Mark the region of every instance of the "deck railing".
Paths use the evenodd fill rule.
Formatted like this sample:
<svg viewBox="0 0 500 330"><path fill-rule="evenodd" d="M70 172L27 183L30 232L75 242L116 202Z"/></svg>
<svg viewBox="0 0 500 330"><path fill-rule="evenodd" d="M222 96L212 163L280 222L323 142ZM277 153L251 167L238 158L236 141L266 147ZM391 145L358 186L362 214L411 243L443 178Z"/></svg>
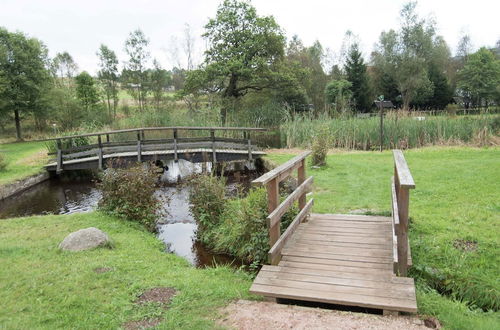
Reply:
<svg viewBox="0 0 500 330"><path fill-rule="evenodd" d="M251 141L251 132L267 131L263 128L231 127L148 127L144 128L138 128L108 131L45 139L39 141L56 141L56 151L48 154L56 154L57 168L57 172L62 172L65 160L91 156L98 156L98 168L102 170L103 164L104 154L108 151L116 152L131 151L137 152L137 161L142 161L142 155L147 146L156 145L162 145L174 151L174 160L178 161L178 149L183 144L189 143L193 144L206 142L203 146L211 148L212 152L212 161L217 162L216 145L218 142L238 144L244 146L248 151L248 159L252 161L252 153L253 147ZM63 140L71 140L83 137L88 138L95 138L94 143L80 146L74 146L67 148L63 148ZM181 137L179 133L187 131L206 131L210 132L210 136ZM216 137L215 132L218 131L232 132L232 136L242 134L242 138L224 137ZM154 131L159 132L165 137L146 138L146 133ZM135 139L131 140L121 140L126 133L135 135ZM117 136L116 141L112 141L112 136ZM160 132L166 130L166 135Z"/></svg>
<svg viewBox="0 0 500 330"><path fill-rule="evenodd" d="M313 181L313 177L306 178L306 168L305 159L312 152L306 151L263 175L252 182L252 184L266 187L268 200L268 212L267 223L270 249L268 255L269 263L273 265L278 264L281 258L281 251L286 242L300 223L308 216L313 204L313 198L306 203L306 194L311 188ZM279 187L279 183L291 175L294 170L297 170L297 187L292 193L288 195L284 201L280 203ZM281 218L290 208L296 200L298 203L299 213L288 227L282 235L280 231Z"/></svg>
<svg viewBox="0 0 500 330"><path fill-rule="evenodd" d="M415 189L415 184L409 168L401 150L393 150L394 162L394 175L392 179L391 191L392 191L393 244L394 270L399 276L406 276L408 267L411 265L411 254L409 246L408 232L409 210L409 195L410 189Z"/></svg>

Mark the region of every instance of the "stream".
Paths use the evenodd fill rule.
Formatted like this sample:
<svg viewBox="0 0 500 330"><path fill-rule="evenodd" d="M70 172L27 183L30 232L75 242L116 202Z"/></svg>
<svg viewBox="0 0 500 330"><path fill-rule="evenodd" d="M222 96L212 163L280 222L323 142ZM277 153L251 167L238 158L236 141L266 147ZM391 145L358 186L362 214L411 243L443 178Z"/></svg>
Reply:
<svg viewBox="0 0 500 330"><path fill-rule="evenodd" d="M196 240L197 225L189 209L189 185L183 184L177 182L195 173L200 173L202 169L201 164L193 164L182 160L177 163L171 162L166 165L168 169L162 174L161 181L165 183L156 190L157 197L166 197L170 200L168 204L164 204L166 215L160 219L157 226L158 238L165 243L166 251L180 256L186 259L193 265L200 268L226 264L238 267L243 264L232 257L213 253ZM54 178L36 185L16 195L0 201L0 219L37 215L56 214L70 214L95 210L101 197L101 193L94 182L87 179L69 179L64 178ZM258 176L256 172L250 172L246 175L237 176L228 176L227 187L229 195L240 186L248 187L251 180ZM210 164L206 165L210 171Z"/></svg>

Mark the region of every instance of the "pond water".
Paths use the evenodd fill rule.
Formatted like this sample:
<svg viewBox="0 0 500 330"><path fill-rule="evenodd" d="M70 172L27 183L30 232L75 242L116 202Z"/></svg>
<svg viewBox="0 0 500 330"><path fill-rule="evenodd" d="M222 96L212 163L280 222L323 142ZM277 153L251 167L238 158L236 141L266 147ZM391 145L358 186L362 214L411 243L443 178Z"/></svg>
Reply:
<svg viewBox="0 0 500 330"><path fill-rule="evenodd" d="M228 256L212 253L196 240L197 225L189 209L189 185L176 183L194 173L201 172L202 168L201 164L194 164L184 161L166 164L168 170L164 172L161 179L165 184L159 188L156 193L158 197L165 197L169 199L169 203L164 205L166 213L160 220L157 227L159 239L165 243L166 251L176 254L185 258L196 267L202 267L225 264L237 266L243 265L240 261ZM55 178L39 184L23 192L0 202L0 219L35 215L54 214L68 214L80 212L88 212L95 209L101 197L101 193L94 182L89 180L74 180ZM228 177L228 193L237 190L238 186L248 187L250 181L259 175L255 172L251 172L246 175ZM209 171L210 165L206 164Z"/></svg>

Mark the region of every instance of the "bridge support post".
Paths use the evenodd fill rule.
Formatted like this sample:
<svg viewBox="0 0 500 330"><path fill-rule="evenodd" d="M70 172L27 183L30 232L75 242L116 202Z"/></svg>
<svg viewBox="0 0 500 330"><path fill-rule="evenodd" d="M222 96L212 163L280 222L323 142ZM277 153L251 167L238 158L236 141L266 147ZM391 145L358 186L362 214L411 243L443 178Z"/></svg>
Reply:
<svg viewBox="0 0 500 330"><path fill-rule="evenodd" d="M137 132L137 161L140 162L142 161L142 145L141 136L140 132Z"/></svg>
<svg viewBox="0 0 500 330"><path fill-rule="evenodd" d="M278 206L279 204L279 183L278 178L274 178L266 185L268 201L268 211L270 215ZM268 218L267 222L269 235L269 241L270 247L273 247L276 242L279 238L281 234L280 231L280 222L279 222L273 226Z"/></svg>
<svg viewBox="0 0 500 330"><path fill-rule="evenodd" d="M217 164L216 148L215 135L215 131L213 130L210 131L210 135L212 142L212 157L213 167L214 169L216 162Z"/></svg>
<svg viewBox="0 0 500 330"><path fill-rule="evenodd" d="M306 175L305 163L305 159L302 159L298 168L298 181L297 185L299 186L305 181ZM306 203L306 194L304 193L299 197L298 204L299 210L301 210L305 207Z"/></svg>
<svg viewBox="0 0 500 330"><path fill-rule="evenodd" d="M244 138L247 139L248 156L248 160L251 161L253 160L252 153L252 148L250 136L250 132L244 132Z"/></svg>
<svg viewBox="0 0 500 330"><path fill-rule="evenodd" d="M177 129L175 129L173 130L174 144L174 161L177 162L178 162L178 158L177 145L178 134Z"/></svg>
<svg viewBox="0 0 500 330"><path fill-rule="evenodd" d="M101 137L102 136L98 135L98 170L103 170L103 157L102 142Z"/></svg>
<svg viewBox="0 0 500 330"><path fill-rule="evenodd" d="M62 148L62 144L60 139L58 139L56 143L57 145L57 160L56 173L58 174L62 172L63 168L63 157Z"/></svg>

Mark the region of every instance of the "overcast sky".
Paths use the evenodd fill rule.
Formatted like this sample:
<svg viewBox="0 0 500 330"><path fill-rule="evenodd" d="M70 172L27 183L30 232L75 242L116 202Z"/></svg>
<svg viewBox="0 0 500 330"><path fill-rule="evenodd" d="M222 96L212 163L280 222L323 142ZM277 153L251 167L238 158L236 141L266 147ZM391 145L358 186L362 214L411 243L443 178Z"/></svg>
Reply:
<svg viewBox="0 0 500 330"><path fill-rule="evenodd" d="M122 48L129 32L140 27L150 40L151 54L160 61L163 66L169 68L173 65L172 57L168 50L172 48L172 38L182 39L185 23L189 24L196 38L196 48L200 59L204 43L200 36L209 17L214 17L220 0L118 0L0 0L0 25L10 30L19 30L42 40L49 48L51 57L58 52L68 51L74 58L80 69L95 74L97 69L97 58L95 54L100 44L104 43L117 52L121 63L127 59ZM253 0L259 15L273 15L288 37L297 34L307 46L317 39L327 48L339 53L346 29L359 36L364 54L368 56L382 31L398 27L400 9L406 1L398 0L306 0ZM462 1L458 0L419 0L418 11L420 15L426 17L430 15L436 20L439 34L443 36L454 53L460 35L465 32L471 36L474 49L484 45L493 46L500 38L500 26L499 21L500 1L489 0ZM183 61L181 48L179 59Z"/></svg>

